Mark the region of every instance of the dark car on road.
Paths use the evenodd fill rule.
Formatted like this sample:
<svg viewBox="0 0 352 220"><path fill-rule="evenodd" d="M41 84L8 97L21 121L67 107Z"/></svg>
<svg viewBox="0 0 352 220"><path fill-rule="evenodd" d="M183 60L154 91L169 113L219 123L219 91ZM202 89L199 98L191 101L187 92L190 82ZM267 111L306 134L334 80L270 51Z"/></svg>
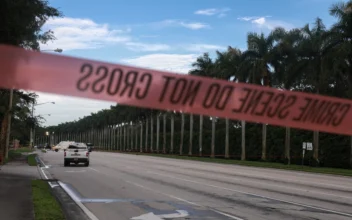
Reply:
<svg viewBox="0 0 352 220"><path fill-rule="evenodd" d="M92 143L86 143L87 147L88 147L88 151L91 152L93 151L94 147Z"/></svg>

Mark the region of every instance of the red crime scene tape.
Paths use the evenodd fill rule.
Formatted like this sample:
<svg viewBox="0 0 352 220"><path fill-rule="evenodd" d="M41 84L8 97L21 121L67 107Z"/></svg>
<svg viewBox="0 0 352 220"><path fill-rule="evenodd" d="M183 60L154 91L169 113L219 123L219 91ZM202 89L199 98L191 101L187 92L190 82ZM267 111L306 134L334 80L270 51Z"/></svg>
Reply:
<svg viewBox="0 0 352 220"><path fill-rule="evenodd" d="M116 102L120 104L164 110L171 110L261 123L334 133L352 135L352 101L343 99L298 92L284 91L273 88L233 82L189 75L172 73L148 69L108 63L59 55L47 54L4 45L0 45L0 87L22 89Z"/></svg>

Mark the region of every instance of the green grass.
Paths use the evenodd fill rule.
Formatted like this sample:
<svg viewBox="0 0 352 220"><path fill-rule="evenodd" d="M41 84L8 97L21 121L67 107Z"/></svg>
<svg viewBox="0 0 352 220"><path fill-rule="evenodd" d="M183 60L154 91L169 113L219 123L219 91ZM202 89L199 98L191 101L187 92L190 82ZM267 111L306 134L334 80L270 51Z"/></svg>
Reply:
<svg viewBox="0 0 352 220"><path fill-rule="evenodd" d="M32 152L35 150L28 148L30 147L22 147L20 148L19 148L15 150L12 150L20 153Z"/></svg>
<svg viewBox="0 0 352 220"><path fill-rule="evenodd" d="M36 166L37 164L36 158L36 154L31 154L27 156L27 161L29 166Z"/></svg>
<svg viewBox="0 0 352 220"><path fill-rule="evenodd" d="M175 155L157 154L143 153L139 153L133 152L135 153L120 152L122 153L139 155L154 156L158 157L178 159L198 161L204 162L224 164L240 165L245 166L264 168L270 168L287 170L300 171L315 173L328 174L347 176L352 176L352 169L327 168L325 167L313 167L297 165L287 165L280 163L267 162L259 161L245 161L230 159L200 157L181 156Z"/></svg>
<svg viewBox="0 0 352 220"><path fill-rule="evenodd" d="M34 207L35 216L35 220L64 220L65 218L63 214L62 210L59 204L52 194L51 195L50 189L48 183L42 180L32 180L32 196Z"/></svg>

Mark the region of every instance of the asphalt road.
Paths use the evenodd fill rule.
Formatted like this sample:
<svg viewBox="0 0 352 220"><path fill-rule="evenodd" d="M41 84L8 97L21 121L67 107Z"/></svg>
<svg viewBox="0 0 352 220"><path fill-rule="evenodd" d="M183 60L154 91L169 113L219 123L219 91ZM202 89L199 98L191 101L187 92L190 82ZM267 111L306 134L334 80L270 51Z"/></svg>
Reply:
<svg viewBox="0 0 352 220"><path fill-rule="evenodd" d="M48 152L38 154L47 166L45 172L48 177L58 179L70 194L90 212L93 219L107 220L128 219L146 219L150 220L165 219L246 219L327 219L352 219L352 178L329 175L312 174L308 173L230 165L225 165L191 161L114 153L92 152L90 167L79 166L63 167L63 152Z"/></svg>

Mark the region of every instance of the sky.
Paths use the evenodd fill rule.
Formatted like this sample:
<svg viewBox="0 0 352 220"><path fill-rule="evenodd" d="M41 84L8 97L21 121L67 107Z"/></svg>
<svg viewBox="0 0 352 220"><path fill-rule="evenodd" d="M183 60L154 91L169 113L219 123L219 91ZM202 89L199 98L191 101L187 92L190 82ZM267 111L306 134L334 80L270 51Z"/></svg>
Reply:
<svg viewBox="0 0 352 220"><path fill-rule="evenodd" d="M242 50L246 50L246 36L248 32L261 32L268 34L273 29L278 26L288 29L301 27L308 23L312 24L317 17L321 17L328 28L336 20L328 14L330 6L339 1L333 0L176 0L73 0L49 0L49 4L63 12L63 17L48 20L43 27L43 31L52 30L57 39L41 46L41 50L51 54L50 50L58 48L63 50L62 55L93 59L97 60L131 65L181 73L187 73L198 56L207 51L213 57L216 50L223 51L229 46L236 47ZM117 103L40 93L39 94L38 103L55 102L55 104L47 104L36 106L34 115L42 115L45 119L44 126L56 125L64 122L76 120L99 110L109 108Z"/></svg>

